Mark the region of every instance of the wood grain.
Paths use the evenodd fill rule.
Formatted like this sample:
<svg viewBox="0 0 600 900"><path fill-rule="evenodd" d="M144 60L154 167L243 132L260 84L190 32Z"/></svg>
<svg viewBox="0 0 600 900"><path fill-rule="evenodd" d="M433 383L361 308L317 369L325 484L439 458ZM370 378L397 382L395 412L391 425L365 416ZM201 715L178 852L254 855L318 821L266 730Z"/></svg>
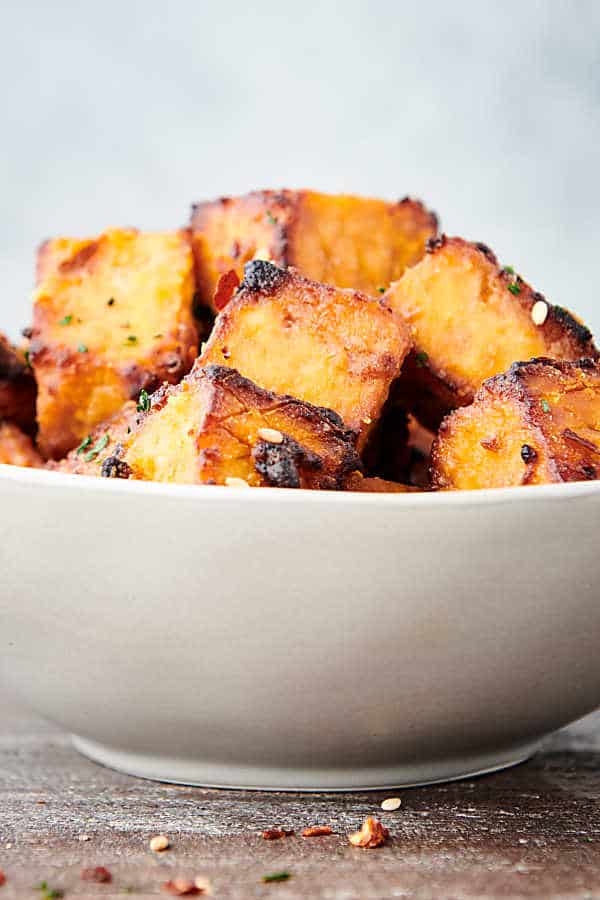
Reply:
<svg viewBox="0 0 600 900"><path fill-rule="evenodd" d="M384 814L378 805L390 792L312 795L209 790L163 785L128 777L100 767L79 756L59 731L22 710L0 693L0 865L7 877L0 899L40 896L31 887L43 880L69 897L120 897L128 887L134 896L154 896L168 878L207 875L218 898L322 898L326 900L370 900L374 898L600 898L600 714L552 738L534 760L503 773L440 786L401 791L402 807L396 812ZM352 848L346 838L370 813L378 816L390 830L391 841L373 852ZM112 884L93 885L80 879L81 868L105 865L113 875ZM303 827L330 823L336 834L307 841L299 837ZM277 841L264 841L260 832L276 826L295 829L297 835ZM152 853L147 846L152 835L167 833L173 846L163 854ZM261 884L262 874L286 869L293 875L288 882Z"/></svg>

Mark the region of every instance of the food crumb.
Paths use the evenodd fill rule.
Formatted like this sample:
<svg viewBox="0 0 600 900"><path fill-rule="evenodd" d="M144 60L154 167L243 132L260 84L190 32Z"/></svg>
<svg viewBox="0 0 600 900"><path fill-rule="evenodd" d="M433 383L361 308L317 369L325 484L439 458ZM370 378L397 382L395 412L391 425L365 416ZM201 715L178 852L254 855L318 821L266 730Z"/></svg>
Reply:
<svg viewBox="0 0 600 900"><path fill-rule="evenodd" d="M194 882L183 878L177 878L164 882L161 886L161 890L176 896L197 895L204 892L203 890L197 888Z"/></svg>
<svg viewBox="0 0 600 900"><path fill-rule="evenodd" d="M151 839L149 845L151 850L155 852L161 852L167 850L170 846L170 842L167 836L163 834L155 836Z"/></svg>
<svg viewBox="0 0 600 900"><path fill-rule="evenodd" d="M268 829L262 832L263 839L268 840L276 840L285 837L291 836L295 833L293 829L277 829Z"/></svg>
<svg viewBox="0 0 600 900"><path fill-rule="evenodd" d="M395 811L400 808L401 804L401 799L397 797L390 798L386 798L381 804L381 809L385 811Z"/></svg>
<svg viewBox="0 0 600 900"><path fill-rule="evenodd" d="M310 837L325 836L333 834L333 829L329 826L314 826L305 828L302 832L302 837L306 838Z"/></svg>
<svg viewBox="0 0 600 900"><path fill-rule="evenodd" d="M373 817L367 817L364 822L360 830L348 836L349 842L354 846L366 849L372 849L383 845L389 837L389 831L378 820Z"/></svg>
<svg viewBox="0 0 600 900"><path fill-rule="evenodd" d="M91 840L90 836L86 834L81 834L76 838L81 842L85 842Z"/></svg>
<svg viewBox="0 0 600 900"><path fill-rule="evenodd" d="M103 866L96 867L82 869L80 874L81 880L102 883L108 883L112 881L112 876L109 870Z"/></svg>

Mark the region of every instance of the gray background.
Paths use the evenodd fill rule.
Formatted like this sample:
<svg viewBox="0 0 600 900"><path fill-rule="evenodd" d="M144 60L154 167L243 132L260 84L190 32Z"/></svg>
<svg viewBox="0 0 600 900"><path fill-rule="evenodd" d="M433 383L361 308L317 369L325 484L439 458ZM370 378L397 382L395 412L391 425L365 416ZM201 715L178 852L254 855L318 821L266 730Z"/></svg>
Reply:
<svg viewBox="0 0 600 900"><path fill-rule="evenodd" d="M93 3L0 2L0 156L3 215L0 219L0 324L13 333L28 321L34 247L52 234L92 234L113 223L161 229L185 222L190 201L267 186L302 186L396 197L410 193L423 199L440 213L445 230L491 243L504 262L512 264L552 299L579 312L600 332L596 282L600 229L600 2L593 0L485 3L466 0L459 2L284 3L116 2Z"/></svg>

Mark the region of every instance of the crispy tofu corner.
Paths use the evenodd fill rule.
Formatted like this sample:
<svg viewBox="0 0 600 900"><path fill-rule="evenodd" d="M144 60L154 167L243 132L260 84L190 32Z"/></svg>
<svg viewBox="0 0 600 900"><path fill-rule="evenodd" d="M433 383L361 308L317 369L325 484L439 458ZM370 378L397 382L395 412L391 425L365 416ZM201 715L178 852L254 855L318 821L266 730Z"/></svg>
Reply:
<svg viewBox="0 0 600 900"><path fill-rule="evenodd" d="M36 449L30 436L22 431L15 423L5 420L0 422L0 463L22 467L43 468L43 460Z"/></svg>
<svg viewBox="0 0 600 900"><path fill-rule="evenodd" d="M591 359L568 362L541 358L513 365L508 372L486 381L470 406L458 409L444 420L432 449L432 480L438 489L471 489L600 479L600 363Z"/></svg>
<svg viewBox="0 0 600 900"><path fill-rule="evenodd" d="M307 190L256 191L244 196L197 204L193 207L191 227L200 295L203 302L213 307L218 278L233 269L241 280L245 263L254 259L268 260L282 267L294 267L310 279L375 296L423 256L427 240L437 234L437 218L418 201L407 197L396 203L350 195L330 195Z"/></svg>
<svg viewBox="0 0 600 900"><path fill-rule="evenodd" d="M20 429L29 434L34 434L36 429L35 415L36 385L32 372L22 351L12 345L4 335L0 332L0 421L5 420L16 424Z"/></svg>
<svg viewBox="0 0 600 900"><path fill-rule="evenodd" d="M175 383L189 370L196 356L198 336L193 314L194 281L192 252L186 232L141 233L134 229L112 229L91 240L59 238L48 241L39 249L31 349L31 359L38 386L37 411L40 449L47 458L60 459L96 426L118 411L129 400L137 397L141 389L153 390L164 381Z"/></svg>
<svg viewBox="0 0 600 900"><path fill-rule="evenodd" d="M543 295L535 291L510 267L501 267L492 251L485 245L443 236L431 242L424 257L385 293L385 301L410 323L415 348L405 362L399 385L404 404L427 426L434 429L450 410L471 403L477 390L486 379L507 370L513 362L543 356L564 360L598 356L590 331L567 311L548 302Z"/></svg>
<svg viewBox="0 0 600 900"><path fill-rule="evenodd" d="M380 300L356 292L317 283L290 269L284 270L262 260L247 263L243 283L216 320L212 334L201 355L202 365L214 364L231 366L260 386L279 394L289 394L309 403L334 410L350 428L358 432L361 446L379 415L411 344L406 324Z"/></svg>
<svg viewBox="0 0 600 900"><path fill-rule="evenodd" d="M355 436L335 413L287 396L280 396L260 388L231 368L213 365L202 367L197 363L178 386L165 386L152 396L150 408L123 441L118 457L128 478L164 482L231 486L342 489L349 475L362 468L354 444Z"/></svg>

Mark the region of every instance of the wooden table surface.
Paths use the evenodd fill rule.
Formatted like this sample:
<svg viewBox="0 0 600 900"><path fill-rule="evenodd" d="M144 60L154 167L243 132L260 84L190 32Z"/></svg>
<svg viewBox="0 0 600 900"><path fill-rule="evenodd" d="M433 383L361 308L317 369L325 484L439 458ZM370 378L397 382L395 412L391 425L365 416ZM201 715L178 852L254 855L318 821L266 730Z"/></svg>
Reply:
<svg viewBox="0 0 600 900"><path fill-rule="evenodd" d="M600 898L600 713L555 736L532 761L502 773L450 784L401 791L402 805L398 812L383 814L378 805L390 792L316 795L209 790L156 784L111 772L78 756L64 734L19 707L0 692L0 867L8 878L0 891L0 900L17 897L43 898L43 892L32 888L42 881L69 897L120 897L127 893L141 897L161 893L161 883L177 877L208 876L216 898L359 900L374 898ZM386 847L370 851L351 847L346 838L370 814L380 815L392 835ZM81 868L105 865L113 875L111 884L91 884L80 879ZM336 834L307 840L298 835L305 826L330 823ZM263 841L261 831L277 825L297 830L295 836L272 842ZM162 854L151 853L148 846L151 836L162 833L169 835L173 848ZM262 884L263 874L284 870L292 874L287 882Z"/></svg>

